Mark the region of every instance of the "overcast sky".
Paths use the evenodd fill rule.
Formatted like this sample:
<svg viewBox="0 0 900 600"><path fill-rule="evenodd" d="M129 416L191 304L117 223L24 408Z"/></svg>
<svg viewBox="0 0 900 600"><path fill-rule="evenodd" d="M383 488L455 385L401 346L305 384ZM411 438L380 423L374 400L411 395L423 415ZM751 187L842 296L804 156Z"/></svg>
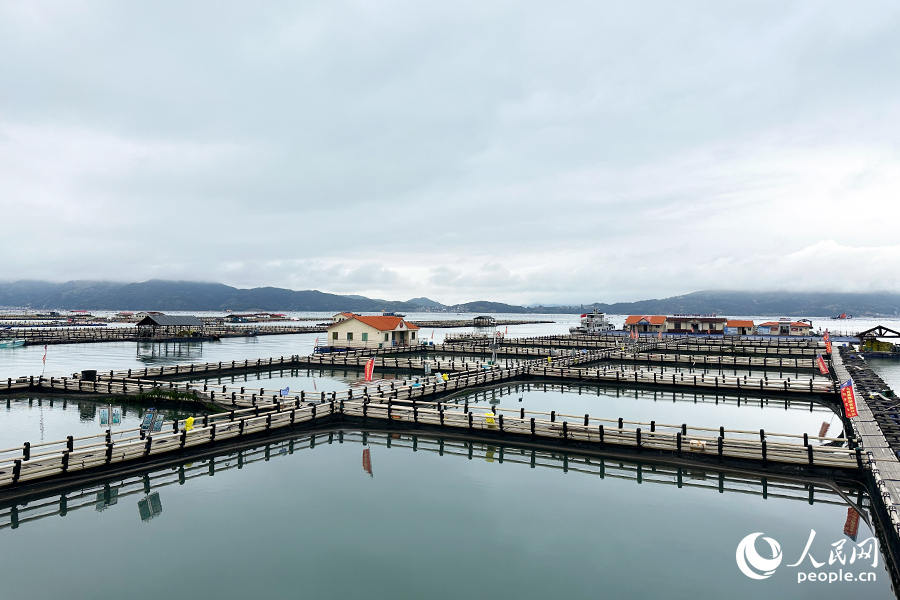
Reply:
<svg viewBox="0 0 900 600"><path fill-rule="evenodd" d="M424 295L445 303L485 299L518 303L574 303L663 297L703 289L900 290L900 5L896 2L551 2L459 0L452 2L111 2L27 0L0 5L0 279L206 280L244 287L267 285L400 299Z"/></svg>

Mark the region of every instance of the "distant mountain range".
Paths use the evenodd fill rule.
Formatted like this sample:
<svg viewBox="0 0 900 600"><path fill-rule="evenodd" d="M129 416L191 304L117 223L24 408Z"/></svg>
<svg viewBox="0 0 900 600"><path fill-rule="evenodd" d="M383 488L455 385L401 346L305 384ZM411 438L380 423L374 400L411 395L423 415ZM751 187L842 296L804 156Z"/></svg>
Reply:
<svg viewBox="0 0 900 600"><path fill-rule="evenodd" d="M335 311L376 312L383 311L495 313L576 314L596 309L613 314L704 314L826 317L846 313L856 316L897 316L900 312L900 294L883 292L851 293L704 291L669 298L610 304L597 303L575 306L521 306L485 301L446 305L424 297L414 298L404 302L331 294L313 290L297 291L271 287L240 289L217 283L154 280L138 283L75 281L56 283L23 280L15 282L0 282L0 306L28 308L38 310L64 309L99 310L219 311Z"/></svg>

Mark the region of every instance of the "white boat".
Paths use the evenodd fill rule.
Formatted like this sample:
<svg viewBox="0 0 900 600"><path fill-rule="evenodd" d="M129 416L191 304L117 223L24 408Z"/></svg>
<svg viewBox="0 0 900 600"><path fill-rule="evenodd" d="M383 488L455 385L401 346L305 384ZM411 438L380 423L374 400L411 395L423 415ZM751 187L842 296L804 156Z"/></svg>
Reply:
<svg viewBox="0 0 900 600"><path fill-rule="evenodd" d="M25 340L17 339L11 339L7 340L0 340L0 348L10 348L17 347L25 345Z"/></svg>
<svg viewBox="0 0 900 600"><path fill-rule="evenodd" d="M581 320L580 325L569 329L571 334L602 334L614 330L614 326L607 318L606 313L599 312L595 310L591 313L586 313L581 315Z"/></svg>

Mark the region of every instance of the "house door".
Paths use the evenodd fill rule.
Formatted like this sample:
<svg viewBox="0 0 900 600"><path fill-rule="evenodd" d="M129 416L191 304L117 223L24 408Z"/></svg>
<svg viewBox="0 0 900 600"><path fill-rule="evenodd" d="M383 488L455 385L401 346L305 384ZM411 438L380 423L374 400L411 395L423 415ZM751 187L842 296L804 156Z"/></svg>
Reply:
<svg viewBox="0 0 900 600"><path fill-rule="evenodd" d="M784 335L786 336L790 335L790 326L786 325L781 325L780 328L780 335Z"/></svg>

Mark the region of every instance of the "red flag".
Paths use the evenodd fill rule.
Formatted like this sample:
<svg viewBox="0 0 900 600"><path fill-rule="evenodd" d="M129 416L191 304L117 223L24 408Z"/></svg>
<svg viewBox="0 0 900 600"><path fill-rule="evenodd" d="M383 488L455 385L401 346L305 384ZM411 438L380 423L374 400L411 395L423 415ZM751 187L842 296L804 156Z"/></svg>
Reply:
<svg viewBox="0 0 900 600"><path fill-rule="evenodd" d="M826 349L826 353L830 355L831 353L832 355L832 345L831 341L826 341L825 343Z"/></svg>
<svg viewBox="0 0 900 600"><path fill-rule="evenodd" d="M816 363L819 370L822 375L828 375L829 371L828 367L822 355L818 354L816 359Z"/></svg>
<svg viewBox="0 0 900 600"><path fill-rule="evenodd" d="M48 346L46 345L45 344L43 359L42 357L42 361L44 364L46 363L47 351Z"/></svg>
<svg viewBox="0 0 900 600"><path fill-rule="evenodd" d="M375 359L373 357L368 360L365 364L364 375L365 373L365 381L369 382L373 380L372 379L374 368Z"/></svg>
<svg viewBox="0 0 900 600"><path fill-rule="evenodd" d="M853 507L848 507L847 518L844 526L843 533L849 537L855 542L857 537L859 525L859 514Z"/></svg>
<svg viewBox="0 0 900 600"><path fill-rule="evenodd" d="M818 437L825 437L826 434L831 424L827 422L823 422L820 428L818 435Z"/></svg>
<svg viewBox="0 0 900 600"><path fill-rule="evenodd" d="M848 418L858 417L857 407L852 379L850 379L841 386L840 391L841 397L844 405L845 415Z"/></svg>
<svg viewBox="0 0 900 600"><path fill-rule="evenodd" d="M370 448L364 448L362 458L362 465L365 472L372 476L373 476L371 461Z"/></svg>
<svg viewBox="0 0 900 600"><path fill-rule="evenodd" d="M658 339L662 340L661 339L661 337L662 331L659 331L658 335Z"/></svg>
<svg viewBox="0 0 900 600"><path fill-rule="evenodd" d="M824 334L824 341L828 342L830 339L829 332L826 328L826 330Z"/></svg>

